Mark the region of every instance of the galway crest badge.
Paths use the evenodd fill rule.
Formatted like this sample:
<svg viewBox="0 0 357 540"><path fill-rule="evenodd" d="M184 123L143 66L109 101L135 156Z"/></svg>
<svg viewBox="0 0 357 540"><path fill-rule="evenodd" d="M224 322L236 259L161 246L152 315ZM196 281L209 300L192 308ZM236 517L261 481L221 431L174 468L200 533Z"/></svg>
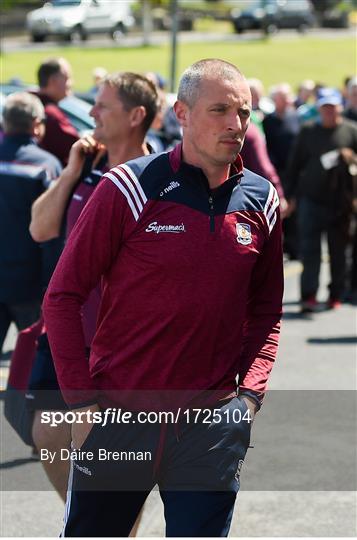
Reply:
<svg viewBox="0 0 357 540"><path fill-rule="evenodd" d="M237 238L237 242L242 244L245 245L251 244L252 242L251 228L249 224L243 223L237 223L236 226Z"/></svg>

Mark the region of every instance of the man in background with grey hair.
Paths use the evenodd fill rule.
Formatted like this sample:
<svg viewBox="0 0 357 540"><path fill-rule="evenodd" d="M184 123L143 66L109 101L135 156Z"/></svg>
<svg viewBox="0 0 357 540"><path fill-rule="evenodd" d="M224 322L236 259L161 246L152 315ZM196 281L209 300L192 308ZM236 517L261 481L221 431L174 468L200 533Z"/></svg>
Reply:
<svg viewBox="0 0 357 540"><path fill-rule="evenodd" d="M23 329L35 322L39 316L43 284L43 249L33 241L28 230L31 218L31 205L46 188L50 181L60 174L61 166L56 157L38 147L38 143L45 131L44 121L45 117L44 107L37 97L25 92L10 95L5 101L3 112L4 139L0 146L0 343L1 349L10 325L14 321L19 330Z"/></svg>
<svg viewBox="0 0 357 540"><path fill-rule="evenodd" d="M158 483L165 510L167 537L222 537L228 535L243 462L249 444L251 419L260 407L277 351L282 304L282 253L278 195L270 182L244 168L240 155L250 117L252 99L246 79L235 66L217 58L195 63L183 73L174 110L183 131L183 141L172 152L140 157L118 165L107 171L78 219L51 280L43 306L48 335L62 393L76 421L72 426L72 462L63 532L63 537L127 537L148 494ZM102 283L101 301L88 364L85 354L81 309L95 283ZM128 422L106 421L112 410L125 411Z"/></svg>
<svg viewBox="0 0 357 540"><path fill-rule="evenodd" d="M275 110L264 118L263 125L269 156L280 178L284 191L289 180L286 178L288 159L291 149L300 129L299 118L297 112L293 106L293 98L291 88L288 83L281 83L272 88L271 93L271 97L275 105ZM298 239L296 217L296 213L287 212L287 217L283 220L284 242L284 251L292 260L297 259L299 254L298 247Z"/></svg>

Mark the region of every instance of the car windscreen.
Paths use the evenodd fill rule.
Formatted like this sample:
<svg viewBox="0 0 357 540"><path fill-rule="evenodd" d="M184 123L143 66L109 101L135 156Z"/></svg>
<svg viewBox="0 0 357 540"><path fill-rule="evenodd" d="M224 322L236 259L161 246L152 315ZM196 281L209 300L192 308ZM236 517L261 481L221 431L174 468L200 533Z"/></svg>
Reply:
<svg viewBox="0 0 357 540"><path fill-rule="evenodd" d="M81 1L82 0L53 0L50 2L53 7L61 7L72 6L76 6L80 5Z"/></svg>
<svg viewBox="0 0 357 540"><path fill-rule="evenodd" d="M60 108L66 115L74 127L80 132L93 129L95 124L93 118L89 114L92 107L91 105L79 99L74 96L68 96L59 102L58 105Z"/></svg>

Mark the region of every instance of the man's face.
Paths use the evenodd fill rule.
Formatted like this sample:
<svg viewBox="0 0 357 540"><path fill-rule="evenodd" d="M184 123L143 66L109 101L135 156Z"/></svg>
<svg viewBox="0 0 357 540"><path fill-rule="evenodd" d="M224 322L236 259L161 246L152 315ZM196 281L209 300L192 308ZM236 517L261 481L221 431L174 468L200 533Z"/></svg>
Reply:
<svg viewBox="0 0 357 540"><path fill-rule="evenodd" d="M103 144L107 144L115 141L119 142L124 139L130 128L130 111L125 110L123 104L118 95L116 88L112 87L107 84L103 84L100 88L96 98L96 102L89 114L94 118L95 122L94 138Z"/></svg>
<svg viewBox="0 0 357 540"><path fill-rule="evenodd" d="M327 104L320 107L319 110L322 126L328 128L333 128L337 126L341 119L342 106L338 105Z"/></svg>
<svg viewBox="0 0 357 540"><path fill-rule="evenodd" d="M250 88L252 100L252 106L253 110L258 110L259 108L259 104L261 97L260 93L258 91L255 87L252 87Z"/></svg>
<svg viewBox="0 0 357 540"><path fill-rule="evenodd" d="M281 112L282 113L286 111L291 102L290 97L286 92L277 92L274 96L274 101L276 109L277 112Z"/></svg>
<svg viewBox="0 0 357 540"><path fill-rule="evenodd" d="M348 94L348 103L351 108L356 109L357 109L357 86L353 86L350 90Z"/></svg>
<svg viewBox="0 0 357 540"><path fill-rule="evenodd" d="M243 145L245 133L248 128L251 108L251 96L248 84L242 79L237 76L234 80L203 80L200 85L198 98L191 109L181 102L177 102L175 109L184 132L184 148L193 163L199 166L205 163L217 166L222 166L234 162Z"/></svg>
<svg viewBox="0 0 357 540"><path fill-rule="evenodd" d="M60 71L51 77L50 82L51 91L51 95L57 102L69 95L71 91L72 85L72 75L70 66L66 61L61 62L61 67Z"/></svg>

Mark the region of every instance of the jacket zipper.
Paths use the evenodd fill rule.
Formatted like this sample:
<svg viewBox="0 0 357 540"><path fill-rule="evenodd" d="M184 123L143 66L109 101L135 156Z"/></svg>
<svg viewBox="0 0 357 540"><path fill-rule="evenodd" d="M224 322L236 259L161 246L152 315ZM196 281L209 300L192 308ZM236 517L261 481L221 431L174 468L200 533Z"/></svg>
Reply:
<svg viewBox="0 0 357 540"><path fill-rule="evenodd" d="M211 193L208 199L209 205L210 229L210 232L214 232L215 230L214 210L213 199L212 194Z"/></svg>

